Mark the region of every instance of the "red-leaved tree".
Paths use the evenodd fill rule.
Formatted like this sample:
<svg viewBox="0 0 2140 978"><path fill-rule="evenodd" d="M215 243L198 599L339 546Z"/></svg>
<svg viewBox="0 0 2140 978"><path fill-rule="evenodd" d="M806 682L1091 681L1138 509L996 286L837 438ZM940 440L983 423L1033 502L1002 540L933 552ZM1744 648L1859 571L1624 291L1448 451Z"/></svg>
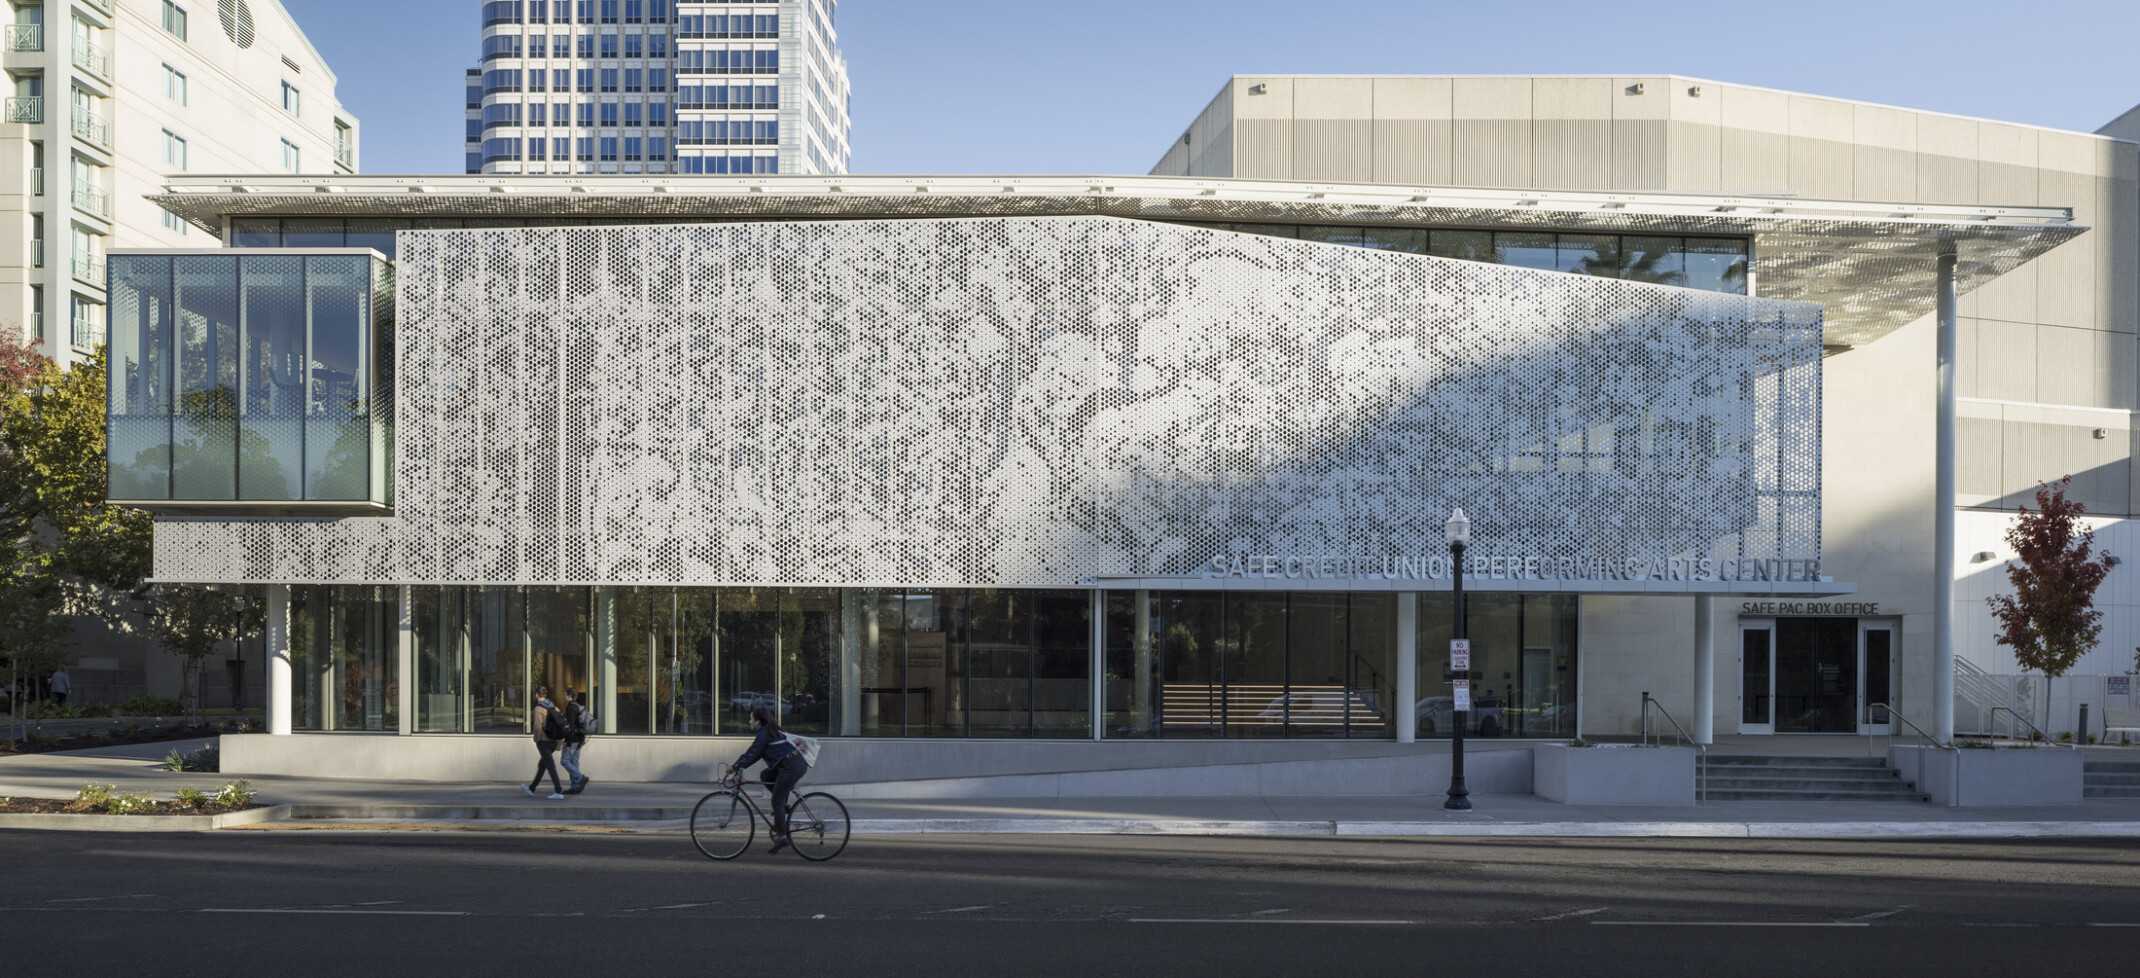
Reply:
<svg viewBox="0 0 2140 978"><path fill-rule="evenodd" d="M2102 612L2093 608L2093 596L2112 565L2107 554L2093 554L2093 534L2082 521L2085 505L2065 496L2071 477L2039 486L2035 496L2037 512L2022 505L2004 540L2016 552L2016 560L2007 562L2007 574L2015 593L1986 598L2000 626L1996 641L2011 648L2021 669L2038 671L2045 676L2045 723L2049 723L2049 680L2062 675L2096 644L2100 633Z"/></svg>

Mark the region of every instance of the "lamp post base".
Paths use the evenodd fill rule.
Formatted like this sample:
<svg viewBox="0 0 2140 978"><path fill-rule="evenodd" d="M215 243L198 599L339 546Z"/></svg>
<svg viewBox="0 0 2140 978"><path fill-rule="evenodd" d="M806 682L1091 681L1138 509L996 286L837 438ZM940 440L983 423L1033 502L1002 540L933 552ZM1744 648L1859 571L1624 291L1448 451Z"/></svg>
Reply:
<svg viewBox="0 0 2140 978"><path fill-rule="evenodd" d="M1450 810L1470 810L1472 805L1468 797L1468 791L1461 776L1453 778L1443 808Z"/></svg>

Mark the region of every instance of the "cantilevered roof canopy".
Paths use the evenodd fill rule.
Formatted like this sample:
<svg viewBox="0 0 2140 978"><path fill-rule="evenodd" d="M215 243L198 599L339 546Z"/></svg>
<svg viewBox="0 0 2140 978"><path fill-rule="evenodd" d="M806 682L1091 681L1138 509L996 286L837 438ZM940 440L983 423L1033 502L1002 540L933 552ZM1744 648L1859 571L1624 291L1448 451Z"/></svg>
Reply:
<svg viewBox="0 0 2140 978"><path fill-rule="evenodd" d="M1753 239L1755 290L1760 296L1821 303L1830 347L1860 346L1934 311L1935 259L1946 250L1957 254L1957 290L1964 294L2085 232L2066 207L1891 204L1723 194L1627 192L1566 192L1145 176L543 176L539 175L295 176L179 174L149 199L220 236L226 218L253 216L449 217L518 219L639 217L663 220L836 219L1089 214L1160 220L1582 230L1729 235Z"/></svg>

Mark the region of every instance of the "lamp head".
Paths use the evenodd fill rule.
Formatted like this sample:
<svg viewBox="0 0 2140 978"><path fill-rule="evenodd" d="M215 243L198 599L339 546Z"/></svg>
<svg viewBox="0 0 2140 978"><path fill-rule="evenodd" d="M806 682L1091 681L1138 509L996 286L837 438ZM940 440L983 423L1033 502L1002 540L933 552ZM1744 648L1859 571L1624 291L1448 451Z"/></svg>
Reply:
<svg viewBox="0 0 2140 978"><path fill-rule="evenodd" d="M1445 523L1445 540L1452 545L1466 546L1469 542L1471 523L1460 508L1455 508Z"/></svg>

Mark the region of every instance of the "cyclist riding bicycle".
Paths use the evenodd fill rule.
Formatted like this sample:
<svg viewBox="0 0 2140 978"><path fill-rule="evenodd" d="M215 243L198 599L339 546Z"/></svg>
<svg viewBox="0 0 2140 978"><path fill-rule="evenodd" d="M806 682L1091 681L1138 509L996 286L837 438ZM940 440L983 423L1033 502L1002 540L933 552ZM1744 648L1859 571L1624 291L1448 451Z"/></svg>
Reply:
<svg viewBox="0 0 2140 978"><path fill-rule="evenodd" d="M773 827L773 844L769 852L777 852L789 845L788 799L793 787L809 772L809 765L780 728L773 709L767 706L758 706L751 709L750 724L756 733L753 745L736 760L734 767L739 772L762 759L766 766L760 779L771 786Z"/></svg>

